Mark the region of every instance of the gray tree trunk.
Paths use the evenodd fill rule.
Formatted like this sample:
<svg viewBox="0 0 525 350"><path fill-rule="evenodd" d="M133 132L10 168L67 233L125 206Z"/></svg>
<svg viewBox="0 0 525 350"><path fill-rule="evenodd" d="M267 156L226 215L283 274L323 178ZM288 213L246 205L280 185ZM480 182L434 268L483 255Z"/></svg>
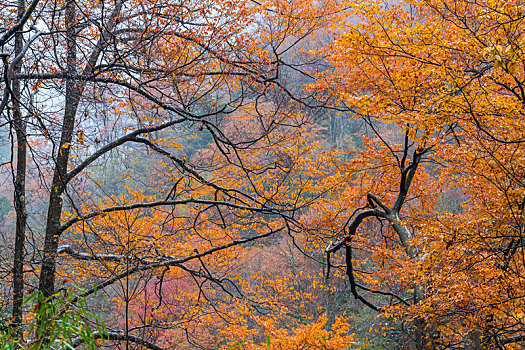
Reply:
<svg viewBox="0 0 525 350"><path fill-rule="evenodd" d="M21 95L21 85L19 79L14 78L12 85L13 124L15 129L16 137L17 149L16 172L14 182L14 200L16 216L15 245L13 267L13 305L12 312L13 322L18 326L21 324L23 315L22 310L24 286L24 277L23 272L24 266L25 244L25 234L27 221L26 202L26 177L27 155L27 145L26 122L22 116L20 103ZM22 53L23 45L23 36L20 30L15 34L15 58ZM17 22L21 19L25 12L25 0L18 0L18 11ZM22 59L14 66L14 75L21 72Z"/></svg>
<svg viewBox="0 0 525 350"><path fill-rule="evenodd" d="M61 138L56 156L56 163L52 183L48 210L44 244L44 253L39 282L39 291L46 297L53 295L55 288L56 258L59 239L58 234L58 230L62 213L63 201L62 196L66 188L66 179L69 156L74 129L76 112L80 98L79 84L71 79L66 79L65 108L61 133ZM71 75L75 75L77 71L76 44L76 6L74 0L67 0L65 10L67 50L67 73Z"/></svg>

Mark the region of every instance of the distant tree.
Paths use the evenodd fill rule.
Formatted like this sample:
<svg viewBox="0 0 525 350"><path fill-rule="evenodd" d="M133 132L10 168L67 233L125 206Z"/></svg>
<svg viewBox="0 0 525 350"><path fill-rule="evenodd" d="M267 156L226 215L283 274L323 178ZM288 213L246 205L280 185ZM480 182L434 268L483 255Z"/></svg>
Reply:
<svg viewBox="0 0 525 350"><path fill-rule="evenodd" d="M3 196L4 197L0 197L0 223L4 223L7 215L11 209L11 203L7 197Z"/></svg>

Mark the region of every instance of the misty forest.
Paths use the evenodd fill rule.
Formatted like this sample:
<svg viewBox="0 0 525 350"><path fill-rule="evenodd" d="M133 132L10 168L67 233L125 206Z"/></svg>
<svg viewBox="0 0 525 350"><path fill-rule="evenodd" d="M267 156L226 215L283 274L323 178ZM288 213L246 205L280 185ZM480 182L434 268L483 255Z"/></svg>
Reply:
<svg viewBox="0 0 525 350"><path fill-rule="evenodd" d="M0 350L70 350L74 349L151 350L440 350L525 349L525 1L516 0L2 0L0 10Z"/></svg>

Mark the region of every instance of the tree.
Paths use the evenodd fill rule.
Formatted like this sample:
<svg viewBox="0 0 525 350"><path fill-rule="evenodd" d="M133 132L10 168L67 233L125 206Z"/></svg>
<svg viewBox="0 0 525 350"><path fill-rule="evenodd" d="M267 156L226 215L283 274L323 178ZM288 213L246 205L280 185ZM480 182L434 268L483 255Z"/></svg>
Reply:
<svg viewBox="0 0 525 350"><path fill-rule="evenodd" d="M241 257L235 247L297 229L296 215L310 203L301 197L318 173L301 178L289 176L295 162L302 161L306 166L312 153L305 145L307 132L297 129L310 121L302 107L322 107L326 102L291 89L283 75L287 72L304 72L313 62L289 58L300 54L301 43L338 15L334 3L197 1L154 1L76 2L72 0L50 4L35 0L28 5L19 0L17 18L9 23L0 41L4 66L3 97L0 112L15 131L18 146L14 187L17 224L13 282L13 322L20 327L23 312L21 301L25 285L35 285L47 301L59 290L80 282L89 289L77 297L89 297L97 290L108 289L108 295L120 295L125 319L123 333L111 332L111 340L145 345L155 329L136 335L130 320L137 291L146 293L152 286L162 306L164 280L170 287L193 280L194 284L178 296L179 319L171 319L173 329L183 318L196 332L206 313L195 310L204 307L215 315L203 323L209 325L236 315L230 308L231 300L243 295L232 271ZM119 152L146 159L153 168L150 174L136 174L125 164L117 164L124 173L124 185L110 195L98 176ZM184 153L181 149L192 147L192 140L204 133L213 145L207 153ZM47 198L39 204L46 209L31 208L34 215L26 219L25 197L42 190ZM27 231L36 232L35 246L28 246L24 240ZM24 266L30 267L38 276L24 280ZM251 129L235 130L244 122ZM39 334L48 342L50 335L43 331ZM26 251L37 259L24 258ZM38 186L23 188L30 181ZM289 152L302 146L306 151ZM186 336L187 328L175 336Z"/></svg>
<svg viewBox="0 0 525 350"><path fill-rule="evenodd" d="M334 311L321 318L320 295L326 295L326 310L338 307L330 299L345 278L351 295L395 324L400 318L412 339L404 347L429 348L510 348L523 341L523 214L525 193L523 184L524 100L522 12L521 2L432 0L424 1L347 3L344 11L337 2L134 1L41 3L35 0L26 7L23 1L16 2L16 14L5 6L6 27L0 38L4 71L0 112L16 136L16 161L11 161L16 220L13 279L13 323L21 326L23 288L35 285L48 301L59 291L80 283L86 290L72 299L72 304L86 297L109 321L108 340L152 348L208 346L258 346L331 348L358 345ZM329 110L334 121L347 113L364 121L362 146L347 152L331 149L322 141L318 115ZM293 256L300 251L313 264L327 257L323 272L335 281L320 281L309 265ZM329 24L333 28L331 45L317 51L308 46ZM330 133L340 150L342 133L333 122ZM42 318L41 342L52 341ZM280 245L290 244L290 253L278 255ZM105 292L105 301L92 297L98 289ZM340 26L343 18L359 17L359 23L348 21ZM37 190L47 196L38 203ZM25 242L28 231L35 239Z"/></svg>
<svg viewBox="0 0 525 350"><path fill-rule="evenodd" d="M437 1L419 1L351 3L352 13L360 19L358 23L346 23L331 46L324 51L335 68L319 75L321 80L312 87L339 97L344 105L365 121L374 136L365 143L365 148L356 154L344 176L352 183L339 194L333 209L324 211L335 227L345 227L327 250L332 255L341 249L346 250L346 269L354 296L386 317L400 317L414 326L414 339L417 348L510 348L523 340L523 246L522 242L524 186L522 180L524 129L523 25L522 4L518 1L477 1L471 2L441 0ZM380 293L392 297L387 305L374 305L364 294ZM368 264L352 259L356 253L365 255Z"/></svg>

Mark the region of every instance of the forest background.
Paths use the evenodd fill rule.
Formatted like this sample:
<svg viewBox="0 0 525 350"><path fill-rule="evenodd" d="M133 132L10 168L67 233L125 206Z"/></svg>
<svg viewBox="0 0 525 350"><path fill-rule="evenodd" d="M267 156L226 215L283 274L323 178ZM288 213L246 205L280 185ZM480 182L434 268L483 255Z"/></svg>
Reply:
<svg viewBox="0 0 525 350"><path fill-rule="evenodd" d="M524 287L525 134L524 3L518 0L309 1L305 0L190 0L34 1L16 0L1 3L0 57L2 61L0 203L1 349L119 348L123 349L522 349L525 340Z"/></svg>

